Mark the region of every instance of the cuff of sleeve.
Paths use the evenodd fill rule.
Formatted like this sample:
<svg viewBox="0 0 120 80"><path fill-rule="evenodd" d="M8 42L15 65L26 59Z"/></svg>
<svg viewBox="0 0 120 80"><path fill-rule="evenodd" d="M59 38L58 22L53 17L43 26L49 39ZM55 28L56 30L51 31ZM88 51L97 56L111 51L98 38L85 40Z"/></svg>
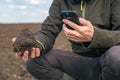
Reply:
<svg viewBox="0 0 120 80"><path fill-rule="evenodd" d="M42 42L41 42L38 40L35 41L39 44L40 49L44 50L45 48L45 47Z"/></svg>
<svg viewBox="0 0 120 80"><path fill-rule="evenodd" d="M98 29L99 28L94 28L94 34L93 39L88 47L89 48L109 48L107 47L111 46L112 42L112 39L111 38L108 30Z"/></svg>
<svg viewBox="0 0 120 80"><path fill-rule="evenodd" d="M99 45L95 45L98 44L100 42L99 39L100 36L99 35L97 28L94 28L94 35L92 40L89 46L87 47L90 48L95 48Z"/></svg>
<svg viewBox="0 0 120 80"><path fill-rule="evenodd" d="M42 42L41 42L37 40L36 40L38 47L39 48L40 48L41 53L43 53L45 49L45 48Z"/></svg>

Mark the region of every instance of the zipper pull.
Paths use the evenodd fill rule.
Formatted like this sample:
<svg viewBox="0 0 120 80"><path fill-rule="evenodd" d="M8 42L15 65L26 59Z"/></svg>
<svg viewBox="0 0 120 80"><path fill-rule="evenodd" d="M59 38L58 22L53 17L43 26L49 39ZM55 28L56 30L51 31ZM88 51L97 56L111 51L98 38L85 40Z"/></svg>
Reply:
<svg viewBox="0 0 120 80"><path fill-rule="evenodd" d="M81 0L80 5L80 11L83 11L83 0Z"/></svg>

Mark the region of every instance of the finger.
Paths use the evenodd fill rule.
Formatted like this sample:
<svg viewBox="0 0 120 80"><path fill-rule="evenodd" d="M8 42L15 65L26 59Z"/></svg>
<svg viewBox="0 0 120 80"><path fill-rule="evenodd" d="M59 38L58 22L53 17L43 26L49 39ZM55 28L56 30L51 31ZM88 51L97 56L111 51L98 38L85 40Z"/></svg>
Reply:
<svg viewBox="0 0 120 80"><path fill-rule="evenodd" d="M79 43L80 42L88 42L88 40L86 38L82 37L78 37L70 35L68 37L69 40L74 41Z"/></svg>
<svg viewBox="0 0 120 80"><path fill-rule="evenodd" d="M24 61L28 60L29 55L29 51L25 51L23 55L23 59Z"/></svg>
<svg viewBox="0 0 120 80"><path fill-rule="evenodd" d="M63 26L63 30L66 37L68 36L69 30L66 26Z"/></svg>
<svg viewBox="0 0 120 80"><path fill-rule="evenodd" d="M82 38L84 38L84 36L79 33L79 32L75 30L76 31L72 31L67 34L68 36L67 37L75 39L78 41Z"/></svg>
<svg viewBox="0 0 120 80"><path fill-rule="evenodd" d="M31 58L35 58L35 50L34 46L31 50L31 56L30 54Z"/></svg>
<svg viewBox="0 0 120 80"><path fill-rule="evenodd" d="M69 35L67 38L72 41L76 42L80 42L81 40L82 39L75 36Z"/></svg>
<svg viewBox="0 0 120 80"><path fill-rule="evenodd" d="M79 21L83 26L87 26L90 27L88 26L92 24L87 20L83 18L79 18Z"/></svg>
<svg viewBox="0 0 120 80"><path fill-rule="evenodd" d="M66 33L74 32L74 30L72 30L66 27L66 25L63 25L63 31Z"/></svg>
<svg viewBox="0 0 120 80"><path fill-rule="evenodd" d="M17 57L15 58L20 58L22 54L23 53L19 52L18 53L17 52L15 56Z"/></svg>
<svg viewBox="0 0 120 80"><path fill-rule="evenodd" d="M79 34L81 33L75 30L71 30L69 29L65 26L63 26L63 29L66 36L70 35L78 37L83 35Z"/></svg>
<svg viewBox="0 0 120 80"><path fill-rule="evenodd" d="M67 28L65 24L63 26L63 30L66 37L67 35Z"/></svg>
<svg viewBox="0 0 120 80"><path fill-rule="evenodd" d="M13 37L12 42L15 42L17 38L14 38Z"/></svg>
<svg viewBox="0 0 120 80"><path fill-rule="evenodd" d="M40 49L39 48L35 48L36 57L39 57L41 53L40 54Z"/></svg>
<svg viewBox="0 0 120 80"><path fill-rule="evenodd" d="M81 27L73 22L66 19L63 19L63 22L68 25L72 27L73 29L78 30L81 28Z"/></svg>
<svg viewBox="0 0 120 80"><path fill-rule="evenodd" d="M64 23L63 28L63 30L66 37L67 35L67 33L68 29Z"/></svg>
<svg viewBox="0 0 120 80"><path fill-rule="evenodd" d="M65 31L66 33L67 28L65 24L63 24L63 31Z"/></svg>
<svg viewBox="0 0 120 80"><path fill-rule="evenodd" d="M83 39L86 37L84 36L85 34L85 32L81 31L83 32L81 32L77 30L73 30L69 29L64 25L63 24L63 28L66 38L67 36L67 39L77 42L85 41Z"/></svg>
<svg viewBox="0 0 120 80"><path fill-rule="evenodd" d="M70 24L71 24L72 27L73 25L75 30L68 29L65 25L63 25L63 29L66 36L71 35L78 37L84 36L85 38L85 34L86 32L84 30L89 27L82 27L75 24L67 20L65 21L68 22ZM76 26L76 27L75 28L75 26Z"/></svg>

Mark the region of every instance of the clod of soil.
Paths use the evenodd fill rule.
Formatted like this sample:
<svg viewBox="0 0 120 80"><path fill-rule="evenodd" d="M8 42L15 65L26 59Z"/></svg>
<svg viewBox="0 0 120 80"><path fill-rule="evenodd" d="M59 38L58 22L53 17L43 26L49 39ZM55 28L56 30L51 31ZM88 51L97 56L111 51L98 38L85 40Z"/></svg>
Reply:
<svg viewBox="0 0 120 80"><path fill-rule="evenodd" d="M31 51L31 48L34 47L38 47L39 49L40 44L39 46L39 42L38 44L37 41L35 39L34 35L31 31L30 32L28 28L24 28L26 29L21 30L21 32L19 36L18 36L16 40L13 44L12 47L14 49L11 49L15 52L22 52L22 53L26 50Z"/></svg>

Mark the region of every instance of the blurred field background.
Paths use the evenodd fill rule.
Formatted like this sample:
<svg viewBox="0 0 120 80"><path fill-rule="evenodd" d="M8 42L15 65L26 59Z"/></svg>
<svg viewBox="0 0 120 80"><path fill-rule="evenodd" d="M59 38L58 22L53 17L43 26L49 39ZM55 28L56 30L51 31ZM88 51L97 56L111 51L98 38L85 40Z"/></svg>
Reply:
<svg viewBox="0 0 120 80"><path fill-rule="evenodd" d="M40 30L40 23L28 23L23 24L0 24L0 80L37 80L31 76L26 70L24 66L24 64L21 58L20 59L16 59L15 57L15 53L13 51L12 53L11 47L12 43L11 40L12 38L17 36L21 30L21 29L25 28L29 28L33 33L39 30ZM57 39L55 44L54 47L57 48L61 49L70 50L71 46L70 48L70 45L66 39L63 33L64 32L61 32Z"/></svg>

